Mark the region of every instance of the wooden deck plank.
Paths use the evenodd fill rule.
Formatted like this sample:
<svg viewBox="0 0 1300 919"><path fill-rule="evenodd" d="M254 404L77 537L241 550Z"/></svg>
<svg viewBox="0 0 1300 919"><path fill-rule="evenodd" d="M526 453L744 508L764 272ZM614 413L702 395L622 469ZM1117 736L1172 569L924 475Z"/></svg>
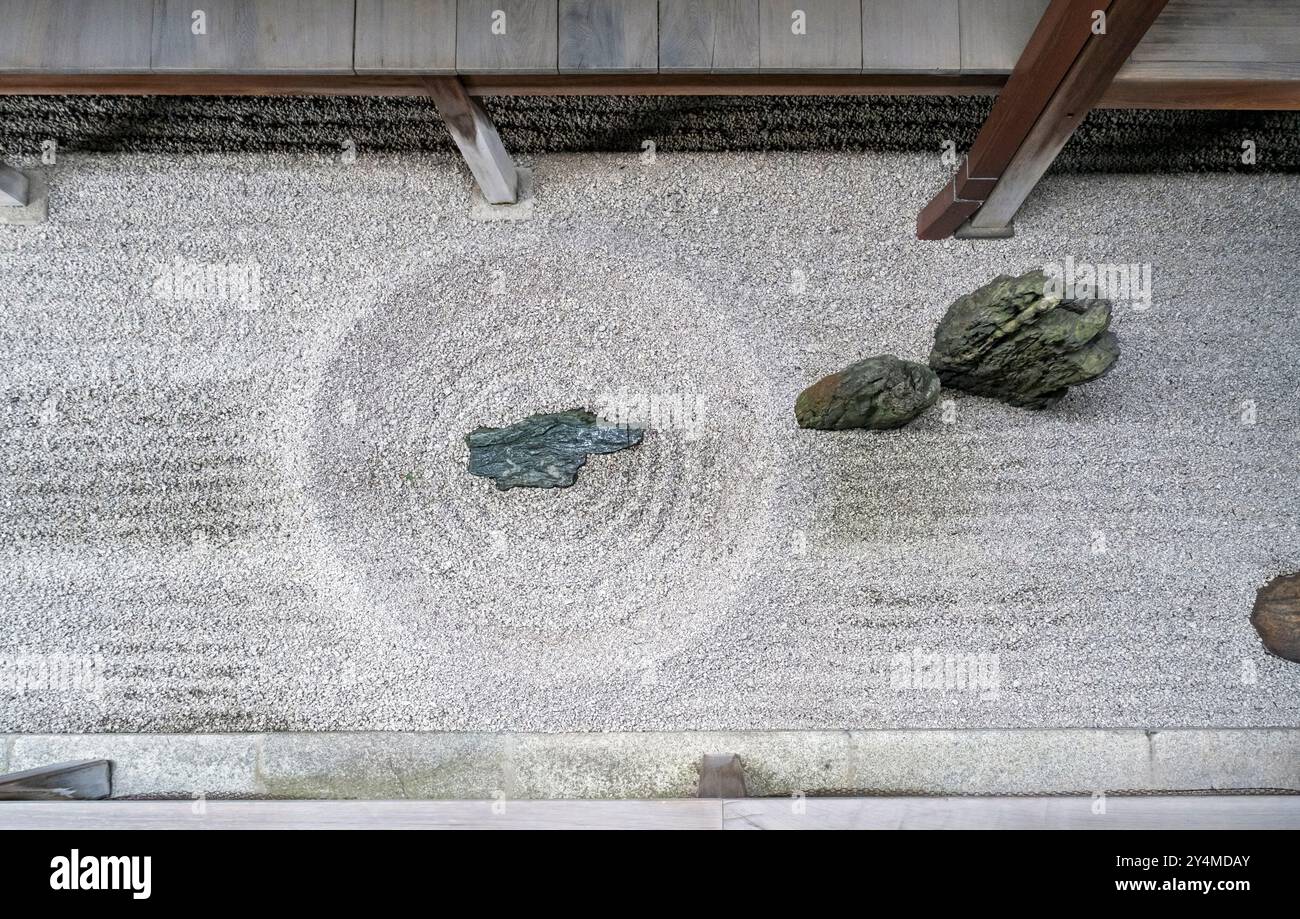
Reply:
<svg viewBox="0 0 1300 919"><path fill-rule="evenodd" d="M1013 69L1038 22L1047 8L1049 0L960 0L960 28L961 68L963 72L980 73L1006 73Z"/></svg>
<svg viewBox="0 0 1300 919"><path fill-rule="evenodd" d="M1137 61L1129 60L1117 76L1117 80L1136 87L1150 81L1187 82L1235 81L1243 84L1253 82L1264 83L1284 81L1300 81L1300 62L1214 61Z"/></svg>
<svg viewBox="0 0 1300 919"><path fill-rule="evenodd" d="M863 70L867 72L952 72L961 68L959 0L865 0L862 9L863 44L862 48Z"/></svg>
<svg viewBox="0 0 1300 919"><path fill-rule="evenodd" d="M599 72L604 73L655 72L658 68L658 0L560 0L559 7L559 72Z"/></svg>
<svg viewBox="0 0 1300 919"><path fill-rule="evenodd" d="M1047 0L659 0L655 17L655 0L564 0L572 28L560 29L559 0L213 0L201 4L163 0L0 0L0 72L92 73L191 72L259 73L296 72L346 73L354 66L366 73L554 73L560 68L560 31L566 32L564 70L595 72L751 72L930 72L1005 73L1011 70ZM1121 78L1257 80L1292 80L1300 61L1300 0L1172 0L1122 72ZM208 35L195 36L189 28L195 8L207 14ZM793 35L789 16L797 9L807 13L808 34ZM505 13L506 34L492 33L494 12ZM660 30L654 62L646 35ZM456 36L444 25L455 13ZM355 36L347 21L355 16Z"/></svg>
<svg viewBox="0 0 1300 919"><path fill-rule="evenodd" d="M248 73L309 72L326 73L351 73L353 58L354 0L204 0L201 5L191 0L159 0L154 23L152 66L157 71ZM194 34L195 11L205 13L205 34Z"/></svg>
<svg viewBox="0 0 1300 919"><path fill-rule="evenodd" d="M457 70L461 73L556 73L558 68L558 0L458 0L457 24Z"/></svg>
<svg viewBox="0 0 1300 919"><path fill-rule="evenodd" d="M454 73L456 69L456 0L356 0L354 67L358 73Z"/></svg>
<svg viewBox="0 0 1300 919"><path fill-rule="evenodd" d="M759 0L760 69L764 71L793 72L859 72L862 68L862 8L860 0Z"/></svg>
<svg viewBox="0 0 1300 919"><path fill-rule="evenodd" d="M659 0L659 68L661 72L701 71L715 73L755 72L759 67L759 17L758 0Z"/></svg>
<svg viewBox="0 0 1300 919"><path fill-rule="evenodd" d="M1132 61L1236 62L1247 63L1300 63L1300 3L1293 0L1275 0L1271 2L1241 2L1237 0L1171 0L1133 55Z"/></svg>
<svg viewBox="0 0 1300 919"><path fill-rule="evenodd" d="M154 9L154 0L101 0L93 4L81 0L0 0L0 72L90 73L97 72L149 72Z"/></svg>

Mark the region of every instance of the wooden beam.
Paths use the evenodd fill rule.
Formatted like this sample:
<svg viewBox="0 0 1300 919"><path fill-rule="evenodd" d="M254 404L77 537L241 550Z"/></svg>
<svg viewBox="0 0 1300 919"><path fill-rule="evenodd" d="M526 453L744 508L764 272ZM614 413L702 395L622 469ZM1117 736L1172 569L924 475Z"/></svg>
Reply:
<svg viewBox="0 0 1300 919"><path fill-rule="evenodd" d="M1089 111L1102 102L1116 75L1165 5L1166 0L1052 0L1030 39L965 161L960 165L954 178L931 200L918 217L917 237L932 240L948 238L964 227L979 237L1008 235L1012 216Z"/></svg>
<svg viewBox="0 0 1300 919"><path fill-rule="evenodd" d="M868 74L660 74L654 75L496 75L462 76L461 81L470 97L513 95L550 96L568 95L743 96L903 95L996 96L1008 80L1004 75ZM418 75L186 74L14 74L0 74L0 95L115 95L288 96L301 95L428 96L425 78ZM1230 77L1196 68L1194 78L1179 77L1172 70L1153 77L1145 68L1135 77L1118 76L1103 96L1098 108L1253 110L1300 110L1300 63L1287 68L1276 66L1254 77L1235 71Z"/></svg>
<svg viewBox="0 0 1300 919"><path fill-rule="evenodd" d="M1052 0L1031 36L970 151L951 180L928 204L918 219L917 234L920 239L947 239L978 209L1042 113L1092 35L1093 10L1108 11L1112 0Z"/></svg>
<svg viewBox="0 0 1300 919"><path fill-rule="evenodd" d="M98 800L111 796L111 763L107 760L86 760L59 764L40 768L0 775L0 801L81 800Z"/></svg>
<svg viewBox="0 0 1300 919"><path fill-rule="evenodd" d="M1300 110L1300 63L1296 63L1294 76L1243 79L1239 77L1136 79L1117 78L1103 96L1098 108L1132 109L1179 109L1291 111Z"/></svg>
<svg viewBox="0 0 1300 919"><path fill-rule="evenodd" d="M26 207L29 202L30 187L28 178L23 172L0 162L0 207Z"/></svg>
<svg viewBox="0 0 1300 919"><path fill-rule="evenodd" d="M305 95L428 96L428 91L423 77L416 75L349 75L170 73L146 74L82 74L0 73L0 95L117 95L280 96Z"/></svg>
<svg viewBox="0 0 1300 919"><path fill-rule="evenodd" d="M426 85L450 133L476 180L485 200L491 204L513 204L518 200L519 188L518 170L504 147L494 126L479 104L470 97L460 79L455 77L433 77L425 79Z"/></svg>
<svg viewBox="0 0 1300 919"><path fill-rule="evenodd" d="M970 219L970 227L977 232L1009 227L1016 212L1086 116L1099 101L1115 76L1162 10L1166 0L1116 0L1111 5L1105 34L1092 36L1074 63L981 207Z"/></svg>
<svg viewBox="0 0 1300 919"><path fill-rule="evenodd" d="M1107 11L1111 0L1054 0L1042 17L967 157L965 165L955 176L960 197L983 196L1015 154L1035 120L1044 109L1066 75L1072 63L1087 43L1091 33L1092 9Z"/></svg>
<svg viewBox="0 0 1300 919"><path fill-rule="evenodd" d="M996 96L1007 78L997 75L964 76L900 75L708 75L664 74L650 77L620 75L520 76L467 76L460 79L471 97L515 95L544 96L575 95L731 96L918 95L961 96ZM367 96L428 96L424 78L416 76L211 75L84 75L0 74L0 95L136 95L261 96L344 95ZM1096 107L1117 109L1300 110L1300 66L1292 76L1263 78L1116 78Z"/></svg>

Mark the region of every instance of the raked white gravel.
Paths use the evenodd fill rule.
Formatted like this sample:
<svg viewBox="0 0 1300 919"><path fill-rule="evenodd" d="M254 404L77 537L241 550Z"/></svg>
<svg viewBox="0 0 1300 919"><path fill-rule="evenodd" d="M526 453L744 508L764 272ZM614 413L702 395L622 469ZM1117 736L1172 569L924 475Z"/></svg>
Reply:
<svg viewBox="0 0 1300 919"><path fill-rule="evenodd" d="M0 731L485 730L540 731L921 727L1300 726L1300 666L1267 655L1247 620L1257 586L1300 565L1300 322L1300 176L1051 176L1021 214L1013 241L924 243L913 239L913 218L944 177L937 156L788 154L539 157L532 220L472 222L467 172L449 157L132 156L69 156L51 175L51 221L43 227L0 227L0 374L5 398L0 459ZM1152 266L1152 306L1115 306L1123 354L1114 373L1039 414L953 393L909 428L889 433L802 432L792 420L795 394L818 377L875 352L925 360L935 324L951 300L990 277L1065 258ZM499 492L466 472L465 432L543 410L649 406L651 430L640 448L593 459L570 490ZM978 663L976 685L917 686L912 661ZM168 283L198 265L218 284L196 300Z"/></svg>

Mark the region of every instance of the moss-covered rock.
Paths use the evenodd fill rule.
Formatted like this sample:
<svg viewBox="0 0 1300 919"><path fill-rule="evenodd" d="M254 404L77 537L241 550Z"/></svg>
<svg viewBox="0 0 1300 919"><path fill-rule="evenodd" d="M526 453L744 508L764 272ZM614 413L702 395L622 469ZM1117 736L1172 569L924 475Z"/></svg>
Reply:
<svg viewBox="0 0 1300 919"><path fill-rule="evenodd" d="M1017 406L1036 409L1051 406L1065 396L1069 387L1098 379L1113 367L1119 356L1119 342L1109 330L1111 304L1104 300L1064 300L1051 292L1046 273L1036 269L1019 277L1003 276L953 302L939 325L929 362L945 386L1002 400Z"/></svg>
<svg viewBox="0 0 1300 919"><path fill-rule="evenodd" d="M797 423L802 427L825 430L840 430L856 428L890 429L904 426L934 404L940 392L939 377L927 366L888 355L880 355L861 360L838 372L825 377L803 391L796 401L795 411Z"/></svg>
<svg viewBox="0 0 1300 919"><path fill-rule="evenodd" d="M579 469L586 464L588 455L610 453L632 447L641 442L643 433L640 429L613 425L599 420L594 414L578 409L533 415L517 423L501 428L480 427L465 437L470 449L469 470L472 474L494 479L497 488L504 491L516 487L555 488L573 486Z"/></svg>

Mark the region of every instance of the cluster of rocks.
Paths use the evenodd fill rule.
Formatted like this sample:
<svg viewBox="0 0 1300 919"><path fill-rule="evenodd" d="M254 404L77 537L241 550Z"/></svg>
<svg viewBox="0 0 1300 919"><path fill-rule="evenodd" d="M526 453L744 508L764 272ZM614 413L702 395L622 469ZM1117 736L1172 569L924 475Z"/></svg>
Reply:
<svg viewBox="0 0 1300 919"><path fill-rule="evenodd" d="M1110 370L1119 358L1119 344L1109 329L1111 305L1103 300L1069 301L1050 293L1046 274L1036 269L1018 277L1002 276L952 303L936 330L934 346L927 365L886 354L865 358L814 383L798 396L794 411L800 427L824 430L901 428L937 402L942 385L1036 410L1054 405L1074 386L1097 379ZM590 455L612 453L636 446L643 438L642 429L612 424L583 409L536 414L503 428L481 427L467 435L470 473L493 479L497 488L506 491L516 487L555 488L571 486ZM1259 591L1251 621L1269 652L1300 663L1300 573L1277 578Z"/></svg>
<svg viewBox="0 0 1300 919"><path fill-rule="evenodd" d="M1067 300L1052 292L1050 280L1043 270L1034 270L1018 277L1002 276L952 303L936 329L934 346L926 365L888 355L866 358L815 383L801 393L796 402L796 420L801 427L825 430L897 428L909 423L937 401L941 385L1031 409L1049 408L1064 397L1070 387L1097 379L1110 370L1119 358L1119 342L1110 330L1111 304L1104 300Z"/></svg>
<svg viewBox="0 0 1300 919"><path fill-rule="evenodd" d="M1106 300L1070 301L1052 293L1047 275L1038 269L1018 277L1002 276L953 302L938 327L928 365L886 354L865 358L811 385L798 396L794 412L800 427L825 430L900 428L937 402L942 386L1000 399L1016 406L1038 409L1055 404L1073 386L1099 378L1114 365L1119 355L1118 343L1108 328L1112 309ZM470 473L493 479L499 490L521 487L554 488L571 486L590 455L616 452L639 444L644 433L640 429L611 424L582 409L534 415L503 428L480 428L467 435Z"/></svg>

